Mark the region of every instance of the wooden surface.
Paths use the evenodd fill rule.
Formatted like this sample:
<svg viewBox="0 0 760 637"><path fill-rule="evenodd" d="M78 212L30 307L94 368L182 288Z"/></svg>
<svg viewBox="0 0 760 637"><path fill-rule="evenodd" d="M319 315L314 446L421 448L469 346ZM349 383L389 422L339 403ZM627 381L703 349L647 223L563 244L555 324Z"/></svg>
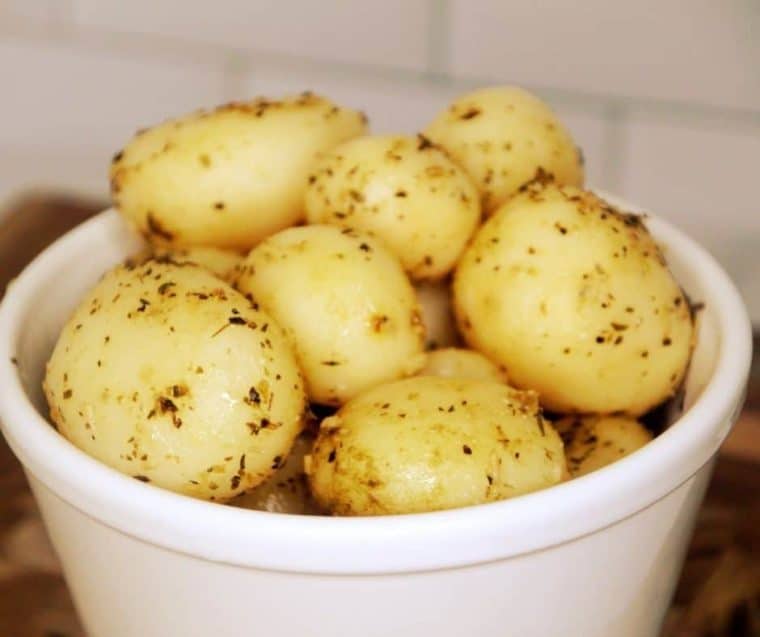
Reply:
<svg viewBox="0 0 760 637"><path fill-rule="evenodd" d="M739 423L723 450L702 510L673 606L663 631L663 637L760 637L760 361L756 359L746 408ZM55 556L51 548L20 467L4 442L0 439L0 637L84 637ZM100 202L86 202L43 194L18 198L0 225L0 294L25 263L56 237L104 207Z"/></svg>

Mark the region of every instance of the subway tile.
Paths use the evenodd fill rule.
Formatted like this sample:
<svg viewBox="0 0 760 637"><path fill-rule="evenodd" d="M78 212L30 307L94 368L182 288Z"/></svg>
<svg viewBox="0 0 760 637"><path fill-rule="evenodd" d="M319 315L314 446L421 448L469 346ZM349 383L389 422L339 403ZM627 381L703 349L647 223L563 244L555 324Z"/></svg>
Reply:
<svg viewBox="0 0 760 637"><path fill-rule="evenodd" d="M40 151L112 152L125 142L137 128L156 123L170 116L221 101L223 94L222 71L188 64L174 64L139 55L131 57L90 50L76 50L38 42L28 43L7 40L0 42L0 75L3 79L2 119L0 123L0 148L14 147Z"/></svg>
<svg viewBox="0 0 760 637"><path fill-rule="evenodd" d="M117 2L113 0L75 0L75 21L80 25L125 32L136 32L211 44L241 50L270 52L316 59L397 67L420 70L427 67L430 0L385 0L381 2L352 2L348 0L335 0L331 2L313 2L309 0L287 0L256 2L245 0L222 0L212 4L179 0Z"/></svg>
<svg viewBox="0 0 760 637"><path fill-rule="evenodd" d="M451 35L449 57L451 71L460 76L491 78L530 86L547 87L604 95L692 102L758 111L760 103L760 74L757 69L760 58L760 14L755 3L742 0L719 2L709 0L621 3L591 0L582 3L559 0L538 3L531 0L478 0L450 0L449 27Z"/></svg>
<svg viewBox="0 0 760 637"><path fill-rule="evenodd" d="M0 4L0 19L4 16L12 18L22 18L42 22L51 22L59 19L67 11L67 2L63 0L3 0Z"/></svg>
<svg viewBox="0 0 760 637"><path fill-rule="evenodd" d="M623 196L672 221L708 248L724 265L753 304L754 320L760 324L760 301L750 289L757 289L757 278L760 271L760 205L757 198L756 174L760 155L760 126L734 125L718 120L700 121L635 117L628 124L626 132L625 155L622 159L623 173Z"/></svg>
<svg viewBox="0 0 760 637"><path fill-rule="evenodd" d="M309 68L267 64L253 69L245 80L245 97L261 94L277 96L309 90L322 94L343 105L365 111L369 117L371 130L376 133L414 133L422 129L438 111L444 108L457 93L454 87L407 79L402 76L395 78L386 76L376 77L350 72L320 68Z"/></svg>

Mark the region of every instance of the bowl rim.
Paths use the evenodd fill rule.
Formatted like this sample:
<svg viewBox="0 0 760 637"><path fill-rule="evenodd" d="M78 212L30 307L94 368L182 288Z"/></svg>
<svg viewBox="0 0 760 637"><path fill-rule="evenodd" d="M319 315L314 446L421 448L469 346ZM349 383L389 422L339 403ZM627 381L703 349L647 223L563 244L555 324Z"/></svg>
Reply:
<svg viewBox="0 0 760 637"><path fill-rule="evenodd" d="M665 243L698 278L714 315L720 342L712 376L697 400L677 423L640 450L596 472L541 491L503 501L430 513L350 518L307 516L253 511L192 499L130 478L88 456L58 434L37 411L23 389L18 368L12 361L29 305L49 274L81 254L107 229L123 222L112 208L74 228L35 258L9 287L0 308L0 421L5 438L28 472L54 494L85 515L124 534L162 548L214 562L285 572L364 575L439 570L495 561L556 546L610 526L655 503L687 481L712 458L739 414L749 371L752 347L750 322L740 296L730 278L706 250L671 224L615 197L601 194L614 205L647 215L646 223L657 240Z"/></svg>

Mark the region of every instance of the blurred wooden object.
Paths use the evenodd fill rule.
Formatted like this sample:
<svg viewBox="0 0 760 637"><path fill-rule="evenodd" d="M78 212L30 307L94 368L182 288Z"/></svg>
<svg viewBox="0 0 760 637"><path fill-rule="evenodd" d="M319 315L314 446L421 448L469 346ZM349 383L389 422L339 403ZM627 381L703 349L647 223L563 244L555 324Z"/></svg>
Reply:
<svg viewBox="0 0 760 637"><path fill-rule="evenodd" d="M668 617L661 637L760 637L760 470L760 359L756 356L744 414L722 451L697 526L671 612ZM18 637L84 637L82 630L19 465L4 442L0 441L0 635ZM0 218L0 298L8 283L26 263L57 237L105 207L104 203L38 194L17 199ZM755 352L760 345L760 339L756 339Z"/></svg>

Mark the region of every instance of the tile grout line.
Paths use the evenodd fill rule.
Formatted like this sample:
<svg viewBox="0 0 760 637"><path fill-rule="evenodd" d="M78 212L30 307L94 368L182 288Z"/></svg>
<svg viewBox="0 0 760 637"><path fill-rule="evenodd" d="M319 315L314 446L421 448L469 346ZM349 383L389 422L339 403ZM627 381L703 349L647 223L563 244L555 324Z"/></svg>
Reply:
<svg viewBox="0 0 760 637"><path fill-rule="evenodd" d="M283 53L247 51L189 40L107 30L82 28L73 20L73 5L67 0L66 4L69 10L59 14L68 16L68 20L61 20L57 28L51 30L50 21L46 24L12 15L0 22L0 39L4 36L24 42L39 41L82 49L157 56L169 60L186 60L191 56L207 65L212 65L223 73L232 56L242 61L242 69L249 65L254 56L259 56L269 64L293 64L303 67L357 75L365 79L417 82L431 86L444 84L464 90L496 82L492 77L455 77L447 73L449 44L448 35L449 0L431 0L431 24L429 28L428 71L419 71L351 62L326 62ZM615 108L657 118L688 117L702 120L719 118L725 120L725 125L741 125L760 126L760 111L670 100L603 95L536 85L526 85L527 89L542 95L551 102L571 107L597 109L613 104Z"/></svg>

